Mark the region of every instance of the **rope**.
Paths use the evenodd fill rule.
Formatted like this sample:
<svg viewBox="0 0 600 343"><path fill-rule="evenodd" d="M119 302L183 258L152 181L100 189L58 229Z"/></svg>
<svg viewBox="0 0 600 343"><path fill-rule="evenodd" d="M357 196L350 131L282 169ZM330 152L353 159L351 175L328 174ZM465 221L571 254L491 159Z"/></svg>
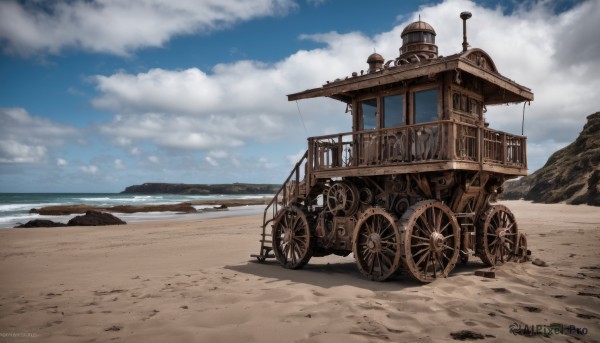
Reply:
<svg viewBox="0 0 600 343"><path fill-rule="evenodd" d="M298 102L296 99L295 103L296 101L297 108L299 115L300 118L305 131L307 138L308 136L308 132L302 115L298 104Z"/></svg>

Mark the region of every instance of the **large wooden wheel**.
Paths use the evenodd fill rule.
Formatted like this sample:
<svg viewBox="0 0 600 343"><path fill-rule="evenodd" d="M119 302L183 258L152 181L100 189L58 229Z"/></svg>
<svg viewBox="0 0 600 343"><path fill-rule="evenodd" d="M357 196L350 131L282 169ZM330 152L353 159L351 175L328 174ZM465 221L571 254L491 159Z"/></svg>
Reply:
<svg viewBox="0 0 600 343"><path fill-rule="evenodd" d="M278 218L273 226L272 235L273 252L277 260L283 267L291 269L298 269L306 265L312 256L311 234L308 221L303 211L296 207L292 206L284 209L282 214Z"/></svg>
<svg viewBox="0 0 600 343"><path fill-rule="evenodd" d="M404 268L410 276L420 282L427 283L441 277L446 277L453 269L459 256L460 248L460 228L456 218L448 206L437 200L425 200L412 205L400 219L400 228L402 235L402 249Z"/></svg>
<svg viewBox="0 0 600 343"><path fill-rule="evenodd" d="M516 222L513 214L508 208L502 205L493 205L484 212L479 221L477 231L477 252L482 261L489 266L499 265L510 260L514 257L518 242L518 231Z"/></svg>
<svg viewBox="0 0 600 343"><path fill-rule="evenodd" d="M371 280L378 281L384 281L397 271L400 264L401 253L400 244L400 233L397 224L397 218L392 214L381 208L370 208L361 215L355 227L353 237L353 252L356 263L361 273Z"/></svg>

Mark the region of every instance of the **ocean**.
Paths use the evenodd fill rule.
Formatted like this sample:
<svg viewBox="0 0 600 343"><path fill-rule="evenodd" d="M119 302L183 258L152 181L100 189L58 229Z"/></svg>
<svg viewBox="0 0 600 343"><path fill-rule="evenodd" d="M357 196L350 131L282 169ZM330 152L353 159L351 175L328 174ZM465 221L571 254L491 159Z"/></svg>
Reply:
<svg viewBox="0 0 600 343"><path fill-rule="evenodd" d="M33 208L39 208L47 206L82 204L97 206L174 204L188 201L207 200L242 199L269 197L274 196L269 194L259 195L183 195L165 194L149 195L110 193L0 193L0 228L7 228L36 219L46 219L58 222L65 223L77 214L62 216L44 216L28 212ZM256 206L232 207L229 212L233 213L212 212L185 214L180 214L172 212L156 212L125 214L113 213L126 222L162 219L205 219L217 216L250 214L261 213L265 206ZM199 210L211 206L193 206Z"/></svg>

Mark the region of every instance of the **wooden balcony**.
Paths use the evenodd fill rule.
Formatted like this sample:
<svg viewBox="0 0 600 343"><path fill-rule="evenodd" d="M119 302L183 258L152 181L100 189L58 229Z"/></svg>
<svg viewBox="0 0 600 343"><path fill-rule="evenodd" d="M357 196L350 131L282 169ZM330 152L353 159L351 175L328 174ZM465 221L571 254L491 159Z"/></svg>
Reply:
<svg viewBox="0 0 600 343"><path fill-rule="evenodd" d="M396 174L448 170L481 170L514 176L527 175L526 150L526 137L468 124L449 121L444 121L376 130L370 130L309 138L308 158L306 164L306 172L312 179L357 176Z"/></svg>

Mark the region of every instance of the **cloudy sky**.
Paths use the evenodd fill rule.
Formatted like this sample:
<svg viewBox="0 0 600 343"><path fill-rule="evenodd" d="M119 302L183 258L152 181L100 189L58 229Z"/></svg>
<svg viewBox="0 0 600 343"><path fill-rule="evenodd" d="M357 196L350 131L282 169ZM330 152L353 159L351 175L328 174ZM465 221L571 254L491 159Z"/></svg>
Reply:
<svg viewBox="0 0 600 343"><path fill-rule="evenodd" d="M129 185L149 182L198 183L225 183L234 182L281 183L306 147L306 137L350 130L351 123L344 104L327 98L288 102L285 96L367 68L366 57L375 50L387 60L397 58L402 28L419 16L435 28L440 55L448 55L461 51L462 27L459 12L467 10L474 13L468 24L470 45L488 51L502 74L532 89L536 99L524 110L530 173L541 167L552 152L570 143L582 129L587 115L600 110L600 43L600 1L547 0L543 1L483 0L414 1L304 0L116 0L27 1L1 0L0 7L0 192L119 192ZM520 134L522 105L488 107L487 118L493 128Z"/></svg>

